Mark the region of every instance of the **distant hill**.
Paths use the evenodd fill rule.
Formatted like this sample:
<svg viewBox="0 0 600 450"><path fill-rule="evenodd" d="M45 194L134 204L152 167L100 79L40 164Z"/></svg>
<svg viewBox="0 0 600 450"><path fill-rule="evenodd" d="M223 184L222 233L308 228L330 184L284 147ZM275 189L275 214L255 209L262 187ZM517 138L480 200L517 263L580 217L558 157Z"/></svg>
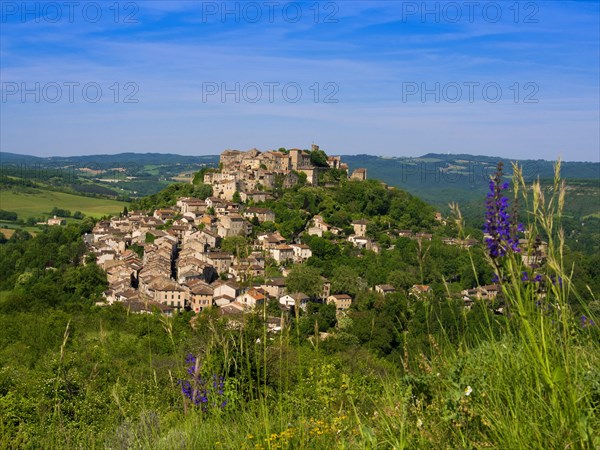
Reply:
<svg viewBox="0 0 600 450"><path fill-rule="evenodd" d="M95 166L108 169L122 165L129 165L134 164L142 166L147 165L193 164L218 163L219 155L199 156L190 156L164 153L123 153L115 154L71 156L65 157L56 156L50 157L40 157L4 152L0 152L0 164L46 164L51 167L70 165L75 165L81 167L91 164Z"/></svg>
<svg viewBox="0 0 600 450"><path fill-rule="evenodd" d="M368 178L376 178L390 185L402 188L443 209L450 202L468 203L473 200L480 200L488 187L489 176L493 174L499 161L504 161L505 175L512 176L511 160L499 157L479 156L462 154L454 155L429 153L420 157L406 157L392 158L367 155L350 155L341 157L349 166L351 170L358 167L367 167ZM578 179L595 180L600 183L600 163L580 162L562 162L561 176L566 179ZM517 160L527 181L538 179L551 179L554 175L554 162L543 160Z"/></svg>
<svg viewBox="0 0 600 450"><path fill-rule="evenodd" d="M65 187L70 191L105 195L115 198L136 198L158 192L169 184L175 182L185 182L191 180L194 173L207 166L212 167L218 165L219 157L215 155L203 156L188 156L172 154L150 153L123 153L111 155L92 155L61 157L38 157L4 152L0 152L0 174L58 187Z"/></svg>
<svg viewBox="0 0 600 450"><path fill-rule="evenodd" d="M346 155L341 157L352 170L358 167L367 167L368 178L378 179L390 185L404 189L445 211L449 202L457 202L464 206L467 214L472 202L480 202L486 192L489 178L499 161L504 161L506 176L512 175L511 159L479 155L430 153L419 157L385 157L369 155ZM123 153L111 155L95 155L43 158L4 152L0 152L0 163L3 170L12 166L40 167L74 171L77 178L82 178L108 190L116 190L122 194L134 197L151 194L159 191L169 183L190 179L193 173L207 166L217 166L220 155L190 156L164 153ZM600 163L582 162L562 162L562 176L568 180L592 180L587 185L584 198L600 189ZM537 178L552 179L554 171L554 161L525 159L516 161L521 165L525 178L529 181ZM600 213L597 200L592 198L585 212L589 214Z"/></svg>

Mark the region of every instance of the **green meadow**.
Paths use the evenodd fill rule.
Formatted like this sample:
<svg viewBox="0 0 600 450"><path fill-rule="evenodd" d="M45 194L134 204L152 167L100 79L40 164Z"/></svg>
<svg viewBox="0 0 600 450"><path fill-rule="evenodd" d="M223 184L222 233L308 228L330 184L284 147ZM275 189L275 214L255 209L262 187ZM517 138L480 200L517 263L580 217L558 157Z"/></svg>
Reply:
<svg viewBox="0 0 600 450"><path fill-rule="evenodd" d="M97 198L73 195L61 192L33 189L28 192L9 190L0 192L0 209L16 212L20 219L26 219L30 217L40 217L49 214L54 207L71 210L71 212L80 211L87 216L96 217L119 213L128 203L107 199Z"/></svg>

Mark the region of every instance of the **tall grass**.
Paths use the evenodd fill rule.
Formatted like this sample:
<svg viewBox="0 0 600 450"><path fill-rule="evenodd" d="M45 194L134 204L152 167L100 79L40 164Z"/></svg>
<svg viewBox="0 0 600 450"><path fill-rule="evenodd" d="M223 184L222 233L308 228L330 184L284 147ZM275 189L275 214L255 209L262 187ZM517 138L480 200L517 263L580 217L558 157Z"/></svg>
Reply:
<svg viewBox="0 0 600 450"><path fill-rule="evenodd" d="M572 268L564 268L564 234L559 224L564 204L565 184L560 179L560 161L556 167L554 185L547 199L538 181L528 190L524 182L520 168L515 166L513 184L515 198L524 202L527 212L526 235L531 250L542 235L548 242L546 262L533 269L524 264L523 254L509 251L506 256L488 260L497 272L501 283L507 317L500 342L483 338L479 344L463 353L450 350L427 370L442 374L450 367L454 372L453 376L439 379L431 400L424 405L418 398L409 403L409 414L404 414L402 420L415 416L421 431L407 447L413 447L415 442L436 447L557 448L596 448L600 447L598 412L598 381L600 374L600 356L597 333L582 328L579 318L574 315L574 309L585 311L589 320L590 315L572 283ZM397 448L406 447L403 442L394 441L394 423L388 419L386 423L388 438ZM389 394L403 389L388 389L384 410L403 397ZM490 329L486 337L491 338L494 332Z"/></svg>

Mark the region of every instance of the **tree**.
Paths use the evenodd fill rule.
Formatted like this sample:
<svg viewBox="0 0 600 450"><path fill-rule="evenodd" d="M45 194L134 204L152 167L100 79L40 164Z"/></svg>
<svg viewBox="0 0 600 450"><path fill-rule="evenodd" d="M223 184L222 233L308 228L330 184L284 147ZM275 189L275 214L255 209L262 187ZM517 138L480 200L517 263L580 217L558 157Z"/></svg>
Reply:
<svg viewBox="0 0 600 450"><path fill-rule="evenodd" d="M230 236L222 239L220 246L223 251L230 252L239 257L245 257L249 254L248 245L248 240L243 236Z"/></svg>
<svg viewBox="0 0 600 450"><path fill-rule="evenodd" d="M233 195L232 197L232 201L235 203L241 203L242 201L240 194L237 190Z"/></svg>
<svg viewBox="0 0 600 450"><path fill-rule="evenodd" d="M323 285L323 280L321 276L320 271L316 268L304 265L296 265L291 270L287 278L287 290L291 293L301 292L313 298L318 297L322 291Z"/></svg>
<svg viewBox="0 0 600 450"><path fill-rule="evenodd" d="M359 292L367 288L367 284L359 275L357 271L350 267L346 266L336 266L333 271L333 275L331 279L331 289L332 293L343 293L355 296Z"/></svg>
<svg viewBox="0 0 600 450"><path fill-rule="evenodd" d="M192 183L194 185L199 185L204 183L204 175L209 172L214 172L215 169L207 167L203 167L200 171L196 172L193 178Z"/></svg>
<svg viewBox="0 0 600 450"><path fill-rule="evenodd" d="M55 207L51 210L50 215L60 217L71 217L71 213L70 210L62 209Z"/></svg>
<svg viewBox="0 0 600 450"><path fill-rule="evenodd" d="M0 220L12 221L16 221L18 217L16 212L7 211L3 210L0 210Z"/></svg>
<svg viewBox="0 0 600 450"><path fill-rule="evenodd" d="M310 152L310 160L313 165L319 167L328 167L328 158L326 153L322 150L314 150Z"/></svg>
<svg viewBox="0 0 600 450"><path fill-rule="evenodd" d="M192 193L193 196L203 200L211 196L212 196L213 192L212 186L208 184L200 184L195 187L195 188Z"/></svg>
<svg viewBox="0 0 600 450"><path fill-rule="evenodd" d="M389 272L387 278L387 282L396 288L397 290L408 291L409 288L418 282L418 278L415 272L414 268L408 268L408 267L402 270L396 270Z"/></svg>
<svg viewBox="0 0 600 450"><path fill-rule="evenodd" d="M292 171L296 176L297 174L298 179L296 183L295 187L301 187L306 186L308 177L306 173L304 172Z"/></svg>
<svg viewBox="0 0 600 450"><path fill-rule="evenodd" d="M13 242L26 241L31 239L32 235L26 231L21 229L17 229L10 238L8 242Z"/></svg>
<svg viewBox="0 0 600 450"><path fill-rule="evenodd" d="M85 263L88 264L96 263L97 262L97 258L95 254L96 253L90 252L86 255L85 259Z"/></svg>
<svg viewBox="0 0 600 450"><path fill-rule="evenodd" d="M326 260L334 258L340 255L340 248L337 244L333 243L326 239L321 237L315 236L303 236L303 239L307 245L311 248L312 253L314 257L322 260Z"/></svg>
<svg viewBox="0 0 600 450"><path fill-rule="evenodd" d="M307 311L305 316L300 318L298 325L300 333L304 335L312 335L315 331L315 323L319 324L317 329L321 332L325 332L334 327L336 323L336 309L334 304L329 304L309 303L307 306Z"/></svg>

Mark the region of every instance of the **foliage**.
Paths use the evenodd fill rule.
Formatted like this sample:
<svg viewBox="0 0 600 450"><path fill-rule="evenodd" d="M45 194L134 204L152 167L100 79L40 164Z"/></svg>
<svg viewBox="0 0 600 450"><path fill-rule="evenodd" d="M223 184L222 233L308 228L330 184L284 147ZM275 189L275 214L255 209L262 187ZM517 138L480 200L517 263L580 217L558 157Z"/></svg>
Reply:
<svg viewBox="0 0 600 450"><path fill-rule="evenodd" d="M356 270L347 266L337 266L333 271L331 279L331 292L336 294L341 293L349 294L355 296L360 292L367 288L366 282L361 278Z"/></svg>
<svg viewBox="0 0 600 450"><path fill-rule="evenodd" d="M134 210L144 210L148 211L157 209L170 207L174 205L179 197L195 197L203 200L212 195L212 187L201 183L195 184L176 184L170 185L165 189L157 193L132 202L130 208Z"/></svg>
<svg viewBox="0 0 600 450"><path fill-rule="evenodd" d="M328 167L328 156L323 150L317 149L310 151L310 160L311 164L317 167Z"/></svg>
<svg viewBox="0 0 600 450"><path fill-rule="evenodd" d="M202 185L204 182L204 175L207 173L212 172L215 170L214 169L207 167L202 168L202 169L195 173L193 179L192 184L197 185Z"/></svg>
<svg viewBox="0 0 600 450"><path fill-rule="evenodd" d="M314 335L316 329L321 332L327 332L336 325L336 309L334 304L309 303L307 307L307 313L299 319L298 328L299 332L304 336Z"/></svg>
<svg viewBox="0 0 600 450"><path fill-rule="evenodd" d="M0 246L0 270L3 276L0 282L0 289L12 289L17 278L23 273L30 271L39 271L38 275L33 280L41 289L48 290L54 289L54 286L44 286L53 284L57 282L64 282L63 277L69 270L76 271L87 271L89 268L79 266L87 249L80 235L91 230L91 223L85 221L80 224L71 224L64 227L48 227L34 238L24 231L16 230L7 243ZM59 301L58 298L51 301Z"/></svg>
<svg viewBox="0 0 600 450"><path fill-rule="evenodd" d="M53 216L61 217L66 218L71 217L71 211L69 210L63 209L56 207L55 207L50 211L50 215Z"/></svg>
<svg viewBox="0 0 600 450"><path fill-rule="evenodd" d="M223 251L230 252L237 256L242 257L246 257L250 254L250 249L249 242L247 238L243 236L232 236L221 239L220 247Z"/></svg>
<svg viewBox="0 0 600 450"><path fill-rule="evenodd" d="M9 211L1 210L0 211L0 220L12 221L16 221L18 217L17 214L17 213Z"/></svg>
<svg viewBox="0 0 600 450"><path fill-rule="evenodd" d="M317 297L321 292L323 284L323 281L319 270L313 267L305 265L297 265L292 268L286 280L287 284L287 288L290 293L302 292L310 297Z"/></svg>

